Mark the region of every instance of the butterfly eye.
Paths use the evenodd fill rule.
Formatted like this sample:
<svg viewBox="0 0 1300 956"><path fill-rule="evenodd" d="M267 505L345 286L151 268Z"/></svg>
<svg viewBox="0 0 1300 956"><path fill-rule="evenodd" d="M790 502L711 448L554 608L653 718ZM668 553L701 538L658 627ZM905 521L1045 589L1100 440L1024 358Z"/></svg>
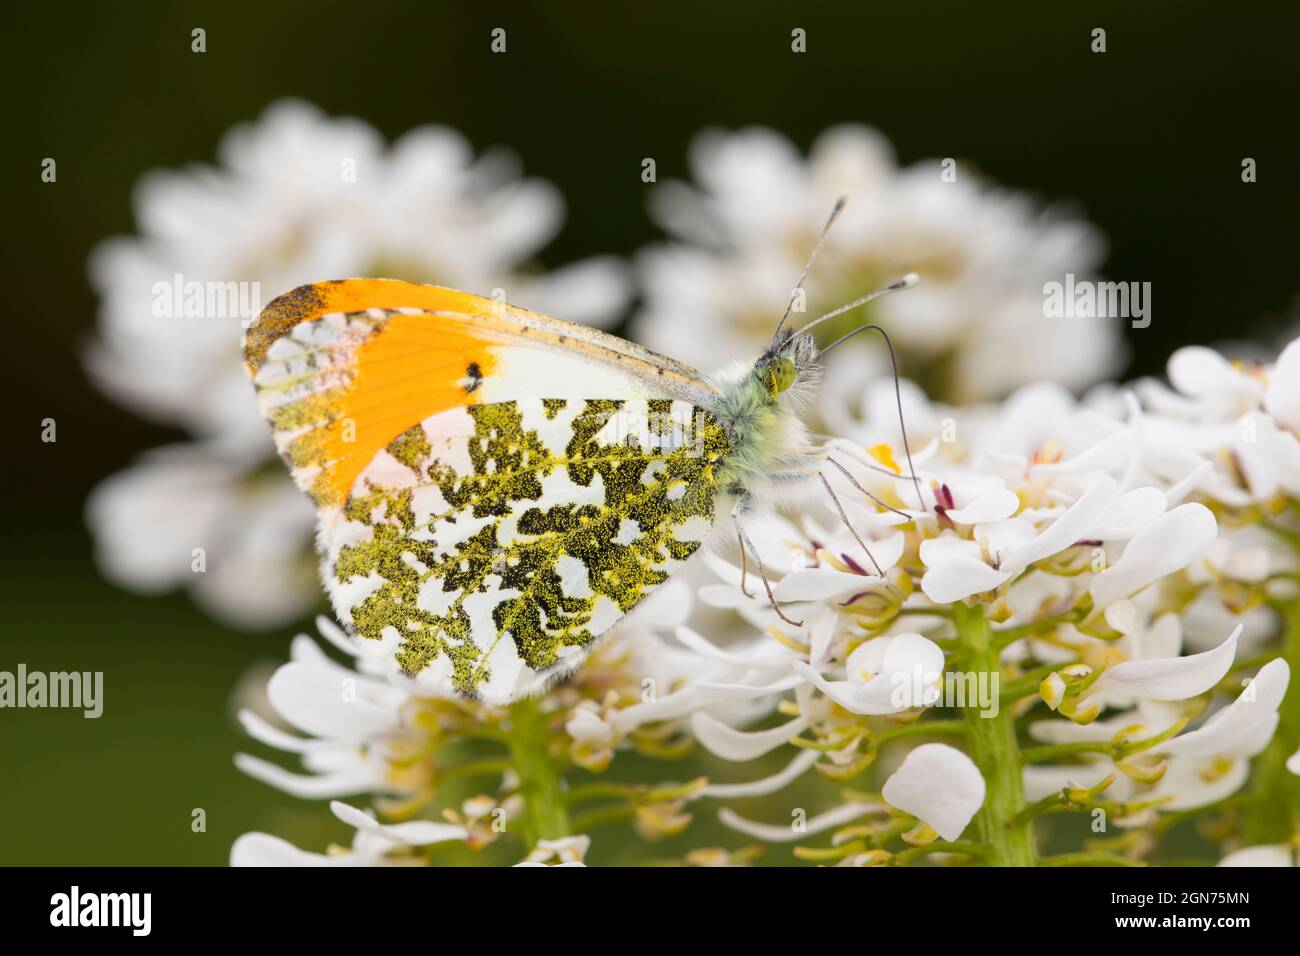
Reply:
<svg viewBox="0 0 1300 956"><path fill-rule="evenodd" d="M779 358L772 361L768 367L768 384L772 394L777 395L789 388L794 383L797 374L794 362L786 358Z"/></svg>

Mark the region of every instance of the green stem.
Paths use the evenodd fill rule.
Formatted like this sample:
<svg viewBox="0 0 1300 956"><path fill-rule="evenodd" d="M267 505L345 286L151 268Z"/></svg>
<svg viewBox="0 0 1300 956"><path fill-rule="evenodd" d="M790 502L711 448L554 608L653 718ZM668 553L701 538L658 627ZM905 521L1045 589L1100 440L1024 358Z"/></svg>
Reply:
<svg viewBox="0 0 1300 956"><path fill-rule="evenodd" d="M965 722L955 721L933 720L935 721L921 721L883 731L872 738L872 742L879 746L904 738L915 736L963 736L969 731Z"/></svg>
<svg viewBox="0 0 1300 956"><path fill-rule="evenodd" d="M1053 762L1063 757L1085 754L1099 754L1115 757L1115 748L1113 744L1105 741L1096 742L1073 742L1064 744L1046 745L1025 749L1021 755L1023 763L1030 764Z"/></svg>
<svg viewBox="0 0 1300 956"><path fill-rule="evenodd" d="M531 849L541 839L557 839L569 835L569 827L559 772L549 753L550 735L547 718L533 698L526 698L511 705L509 745L512 764L519 777L519 790L525 805L522 828L525 841Z"/></svg>
<svg viewBox="0 0 1300 956"><path fill-rule="evenodd" d="M962 854L982 859L987 854L987 848L979 844L968 842L948 842L940 840L918 847L913 847L895 854L892 862L896 865L904 865L933 854L942 853Z"/></svg>
<svg viewBox="0 0 1300 956"><path fill-rule="evenodd" d="M979 706L967 706L964 711L973 759L985 780L986 792L984 803L976 818L981 841L990 847L987 863L997 866L1034 866L1037 859L1031 820L1017 819L1025 807L1021 763L1012 709L1000 708L995 716L984 716ZM968 666L975 672L1001 675L1000 659L989 624L979 606L970 608L958 605L956 618L958 637L967 652Z"/></svg>
<svg viewBox="0 0 1300 956"><path fill-rule="evenodd" d="M1286 842L1300 829L1300 777L1288 771L1285 765L1288 758L1300 748L1300 597L1283 607L1284 635L1283 655L1290 667L1291 676L1287 692L1279 709L1279 722L1272 740L1256 762L1255 776L1244 814L1246 843L1250 845Z"/></svg>
<svg viewBox="0 0 1300 956"><path fill-rule="evenodd" d="M635 818L635 808L629 804L624 803L605 806L579 815L573 819L574 826L579 832L587 833L596 828L612 823L629 820Z"/></svg>
<svg viewBox="0 0 1300 956"><path fill-rule="evenodd" d="M993 634L992 642L995 649L1002 650L1019 639L1041 633L1063 623L1076 623L1080 616L1074 611L1050 616L1022 626L1003 630Z"/></svg>

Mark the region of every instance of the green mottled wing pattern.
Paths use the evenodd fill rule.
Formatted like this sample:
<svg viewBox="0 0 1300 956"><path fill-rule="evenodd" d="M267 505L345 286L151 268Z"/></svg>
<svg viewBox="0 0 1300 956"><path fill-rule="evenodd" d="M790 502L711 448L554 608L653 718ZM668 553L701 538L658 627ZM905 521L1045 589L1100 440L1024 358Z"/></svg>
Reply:
<svg viewBox="0 0 1300 956"><path fill-rule="evenodd" d="M514 699L577 667L603 635L696 551L713 523L716 487L714 468L729 450L725 431L707 411L681 400L635 398L620 400L539 398L472 405L434 415L395 438L361 474L340 515L321 528L326 578L339 618L365 638L389 643L399 668L422 681L494 702Z"/></svg>

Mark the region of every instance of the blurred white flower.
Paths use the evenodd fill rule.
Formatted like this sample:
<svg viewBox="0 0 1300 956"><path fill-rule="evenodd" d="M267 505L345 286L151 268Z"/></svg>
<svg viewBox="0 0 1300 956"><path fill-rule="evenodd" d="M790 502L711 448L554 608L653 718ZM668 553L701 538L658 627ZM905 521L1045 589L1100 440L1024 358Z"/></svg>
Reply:
<svg viewBox="0 0 1300 956"><path fill-rule="evenodd" d="M1168 377L1173 388L1148 380L1136 386L1147 410L1148 434L1167 444L1180 444L1212 461L1216 466L1196 483L1197 492L1233 507L1270 502L1281 494L1295 499L1300 491L1300 339L1289 343L1272 365L1259 362L1233 362L1211 349L1197 345L1177 350L1168 362Z"/></svg>
<svg viewBox="0 0 1300 956"><path fill-rule="evenodd" d="M1217 865L1221 867L1295 867L1297 863L1297 851L1295 847L1287 845L1261 845L1239 849L1223 857Z"/></svg>
<svg viewBox="0 0 1300 956"><path fill-rule="evenodd" d="M770 843L794 842L810 836L840 827L866 816L881 816L887 813L888 808L880 803L851 803L844 804L808 819L799 827L759 823L746 819L728 808L723 808L719 813L719 821L736 831Z"/></svg>
<svg viewBox="0 0 1300 956"><path fill-rule="evenodd" d="M447 842L465 840L469 834L463 827L429 821L415 821L386 825L380 824L372 814L334 800L330 805L332 811L341 821L357 829L350 849L333 846L327 855L304 851L273 835L257 832L241 835L232 846L230 864L236 867L333 867L410 865L422 862L416 850Z"/></svg>
<svg viewBox="0 0 1300 956"><path fill-rule="evenodd" d="M413 760L428 734L421 725L425 716L417 699L381 676L378 648L351 638L327 618L321 617L316 620L322 637L357 660L357 670L335 663L312 639L300 634L291 644L291 660L276 670L267 685L267 697L276 717L308 737L288 732L251 710L240 710L239 719L251 737L271 747L298 755L308 773L295 773L264 759L243 753L236 756L236 765L247 774L295 796L317 799L376 792L400 794L411 793L428 784L428 760Z"/></svg>
<svg viewBox="0 0 1300 956"><path fill-rule="evenodd" d="M890 330L904 371L937 395L965 401L999 396L1028 381L1049 380L1075 387L1091 384L1115 368L1122 352L1118 319L1045 318L1043 285L1071 273L1081 280L1091 276L1104 250L1099 232L1085 222L1038 209L1027 197L990 188L965 165L947 182L937 160L899 169L889 144L879 133L861 126L839 126L822 133L805 159L779 132L760 128L702 132L692 145L689 162L696 183L665 182L652 193L651 213L675 241L643 251L639 264L646 306L634 322L635 335L649 346L708 369L719 364L719 356L742 357L767 347L817 234L839 196L849 200L809 277L807 319L839 306L907 272L919 272L922 285L905 295L886 297L827 332L829 337L870 319ZM860 358L831 365L832 392L888 369L876 349L874 364L864 369Z"/></svg>
<svg viewBox="0 0 1300 956"><path fill-rule="evenodd" d="M382 276L441 284L487 295L500 288L508 300L577 321L608 322L623 308L630 288L614 260L597 258L549 273L538 273L530 262L561 228L564 201L549 182L521 178L517 161L507 152L489 151L478 157L460 134L446 127L421 127L388 147L376 131L360 120L328 117L306 102L287 100L273 103L256 122L233 127L219 143L219 165L152 171L141 178L134 199L139 236L106 240L92 254L89 273L101 301L97 333L86 358L91 377L113 398L152 421L184 428L196 445L145 460L100 489L91 501L89 519L104 572L117 582L151 592L188 584L211 612L239 627L267 627L296 618L320 602L319 585L301 570L311 551L310 509L277 461L240 357L240 335L265 301L303 283L353 276ZM190 572L192 548L205 548L207 571ZM180 505L192 501L198 514L184 514ZM193 283L200 300L186 306ZM272 555L283 568L269 569Z"/></svg>
<svg viewBox="0 0 1300 956"><path fill-rule="evenodd" d="M222 455L206 441L157 448L141 457L136 465L109 477L94 489L87 503L87 521L94 534L97 560L105 575L119 585L152 595L187 586L202 608L240 627L257 628L298 616L304 608L305 596L319 591L317 561L302 548L313 532L316 517L310 502L295 486L270 469L257 473L249 455Z"/></svg>
<svg viewBox="0 0 1300 956"><path fill-rule="evenodd" d="M514 865L518 867L555 866L585 866L585 857L590 847L590 836L580 835L553 840L539 840L535 848L531 851L526 859Z"/></svg>

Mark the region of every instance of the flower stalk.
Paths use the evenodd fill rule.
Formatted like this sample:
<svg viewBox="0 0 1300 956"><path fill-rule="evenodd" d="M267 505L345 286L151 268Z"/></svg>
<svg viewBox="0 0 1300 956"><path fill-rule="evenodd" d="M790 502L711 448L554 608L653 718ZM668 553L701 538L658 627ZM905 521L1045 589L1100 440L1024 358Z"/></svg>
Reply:
<svg viewBox="0 0 1300 956"><path fill-rule="evenodd" d="M1022 816L1025 806L1021 763L1012 709L1000 708L995 716L982 716L980 708L968 705L964 710L972 758L985 779L987 795L976 819L980 840L990 848L986 863L999 866L1032 866L1037 863L1031 820ZM968 607L958 604L956 618L958 638L965 651L969 668L978 673L1001 673L1000 660L991 629L980 606Z"/></svg>
<svg viewBox="0 0 1300 956"><path fill-rule="evenodd" d="M569 824L564 796L561 787L561 776L550 754L549 746L553 738L547 718L534 698L529 697L512 704L510 708L511 730L509 744L512 765L519 778L519 792L524 801L523 836L530 850L540 840L555 840L569 835Z"/></svg>
<svg viewBox="0 0 1300 956"><path fill-rule="evenodd" d="M1285 765L1288 757L1300 748L1300 666L1300 596L1283 605L1283 640L1282 655L1290 667L1291 679L1290 685L1278 711L1279 722L1272 739L1258 759L1255 778L1244 814L1246 843L1252 845L1286 842L1300 833L1300 777L1290 772Z"/></svg>

